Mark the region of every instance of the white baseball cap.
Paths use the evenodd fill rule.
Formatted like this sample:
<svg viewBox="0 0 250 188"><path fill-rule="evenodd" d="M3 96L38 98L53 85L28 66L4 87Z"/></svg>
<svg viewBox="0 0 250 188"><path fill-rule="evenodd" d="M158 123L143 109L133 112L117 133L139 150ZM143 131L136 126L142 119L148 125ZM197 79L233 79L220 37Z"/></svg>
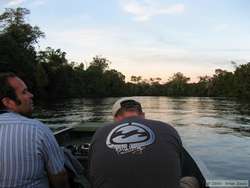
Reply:
<svg viewBox="0 0 250 188"><path fill-rule="evenodd" d="M117 112L123 107L131 107L136 106L140 108L138 109L142 111L142 108L140 102L134 97L123 97L125 98L121 98L117 100L114 104L112 108L112 115L115 116L116 116Z"/></svg>

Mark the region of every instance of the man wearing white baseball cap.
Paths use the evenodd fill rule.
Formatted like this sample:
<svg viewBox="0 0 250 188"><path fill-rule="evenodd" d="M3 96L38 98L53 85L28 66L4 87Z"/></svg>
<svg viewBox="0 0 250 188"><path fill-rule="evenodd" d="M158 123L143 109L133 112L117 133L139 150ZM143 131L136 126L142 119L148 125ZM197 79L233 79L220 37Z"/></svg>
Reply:
<svg viewBox="0 0 250 188"><path fill-rule="evenodd" d="M138 116L145 118L144 117L144 113L142 112L142 108L140 102L137 101L136 98L129 97L125 97L120 99L115 102L112 108L112 114L114 118L115 121L119 121L127 117ZM122 113L121 110L122 110L127 113ZM119 111L119 114L123 114L122 115L118 115L118 113Z"/></svg>
<svg viewBox="0 0 250 188"><path fill-rule="evenodd" d="M181 174L182 148L181 140L176 130L171 126L165 123L158 121L146 119L140 103L135 97L126 97L116 101L112 109L112 113L115 123L99 128L93 138L90 151L89 170L89 177L93 188L140 188L138 187L149 188L155 187L160 188L178 188L183 187L188 188L199 187L199 183L195 181L187 181L180 184Z"/></svg>

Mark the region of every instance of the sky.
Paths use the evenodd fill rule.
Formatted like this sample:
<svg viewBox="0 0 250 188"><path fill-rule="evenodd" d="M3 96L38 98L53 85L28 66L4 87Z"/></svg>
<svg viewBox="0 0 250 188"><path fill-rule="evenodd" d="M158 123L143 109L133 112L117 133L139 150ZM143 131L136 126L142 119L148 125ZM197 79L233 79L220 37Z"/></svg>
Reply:
<svg viewBox="0 0 250 188"><path fill-rule="evenodd" d="M231 62L233 61L240 65L250 61L250 24L249 20L250 14L250 0L71 0L0 0L0 14L6 8L27 7L31 12L27 19L28 23L39 26L46 36L44 39L40 39L38 49L43 50L48 46L55 49L59 48L66 52L68 61L84 62L87 66L94 56L98 55L106 58L111 61L110 68L113 68L125 74L128 81L132 75L141 76L148 79L152 77L160 77L166 82L174 73L181 72L186 76L191 78L191 81L197 81L199 76L213 75L215 70L219 68L230 71L235 69Z"/></svg>

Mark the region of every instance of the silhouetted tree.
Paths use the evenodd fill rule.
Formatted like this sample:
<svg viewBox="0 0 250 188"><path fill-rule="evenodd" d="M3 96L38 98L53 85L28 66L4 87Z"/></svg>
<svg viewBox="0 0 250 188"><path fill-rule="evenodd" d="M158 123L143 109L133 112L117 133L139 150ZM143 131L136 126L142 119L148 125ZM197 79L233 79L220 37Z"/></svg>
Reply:
<svg viewBox="0 0 250 188"><path fill-rule="evenodd" d="M234 80L233 73L231 72L226 71L226 70L217 69L216 68L215 73L212 79L211 86L209 91L211 95L212 96L221 97L225 96L230 97L234 96L233 92L234 88Z"/></svg>
<svg viewBox="0 0 250 188"><path fill-rule="evenodd" d="M38 41L38 39L44 36L44 33L40 31L40 29L36 26L32 26L25 22L25 16L29 14L29 10L22 8L18 8L16 9L5 9L4 13L0 15L0 26L1 24L0 31L0 71L2 72L6 71L10 71L14 72L24 79L33 90L37 90L33 81L36 80L35 75L35 70L37 66L35 46L34 46Z"/></svg>
<svg viewBox="0 0 250 188"><path fill-rule="evenodd" d="M30 13L28 9L21 8L15 9L5 9L5 12L0 15L0 72L10 71L14 72L24 79L33 90L37 97L46 98L93 97L122 96L127 96L136 95L141 96L145 95L164 96L199 96L228 97L236 97L246 99L250 99L250 63L238 66L236 62L231 62L235 68L235 72L229 72L225 70L217 69L212 77L202 75L197 83L189 83L190 79L179 72L174 74L166 83L162 84L162 81L160 77L146 79L141 76L131 76L130 82L125 83L125 76L120 72L113 69L109 70L110 61L106 58L99 56L95 56L92 61L88 63L89 67L85 67L83 63L69 62L66 57L66 53L60 49L55 49L48 47L44 50L37 52L35 46L40 38L44 37L44 33L36 26L32 26L26 22L25 17Z"/></svg>
<svg viewBox="0 0 250 188"><path fill-rule="evenodd" d="M250 61L249 63L242 65L236 68L234 75L235 83L235 95L240 98L250 99Z"/></svg>
<svg viewBox="0 0 250 188"><path fill-rule="evenodd" d="M184 76L182 73L178 72L173 75L166 84L167 91L167 95L174 96L183 96L187 95L187 87L188 83L187 82L191 79L189 78Z"/></svg>

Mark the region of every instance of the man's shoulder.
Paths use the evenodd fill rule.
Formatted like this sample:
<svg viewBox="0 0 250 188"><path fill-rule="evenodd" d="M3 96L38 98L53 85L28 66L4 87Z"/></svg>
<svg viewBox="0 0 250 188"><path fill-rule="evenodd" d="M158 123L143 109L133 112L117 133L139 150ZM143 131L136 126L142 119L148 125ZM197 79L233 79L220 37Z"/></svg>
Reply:
<svg viewBox="0 0 250 188"><path fill-rule="evenodd" d="M168 123L162 121L150 119L139 118L139 119L132 120L134 121L145 125L149 127L155 131L162 134L166 134L167 133L177 137L179 137L179 135L177 131L173 126Z"/></svg>
<svg viewBox="0 0 250 188"><path fill-rule="evenodd" d="M150 119L139 118L135 117L136 118L129 118L124 120L124 121L109 123L103 125L102 127L98 128L96 132L101 132L108 131L117 126L124 124L129 124L134 122L135 123L144 124L151 127L151 126L156 127L162 129L168 129L173 131L177 131L176 130L173 126L168 123L161 121Z"/></svg>
<svg viewBox="0 0 250 188"><path fill-rule="evenodd" d="M134 123L142 124L159 133L165 134L166 133L171 134L169 135L175 136L179 138L179 135L176 129L171 125L165 122L156 120L140 118L128 118L123 121L119 122L116 122L105 124L101 127L97 129L95 133L95 137L102 137L106 135L111 131L118 126Z"/></svg>
<svg viewBox="0 0 250 188"><path fill-rule="evenodd" d="M27 125L31 128L34 127L32 128L44 129L44 127L46 127L43 123L38 120L31 118L26 117L19 114L17 113L9 112L0 115L0 124L12 124Z"/></svg>
<svg viewBox="0 0 250 188"><path fill-rule="evenodd" d="M128 121L132 121L144 124L149 126L158 127L164 129L170 129L175 130L175 128L171 125L168 123L162 121L150 119L142 118L135 118Z"/></svg>
<svg viewBox="0 0 250 188"><path fill-rule="evenodd" d="M92 142L96 140L102 139L101 140L105 138L113 128L117 126L117 123L104 123L103 125L96 130L93 137L92 138Z"/></svg>
<svg viewBox="0 0 250 188"><path fill-rule="evenodd" d="M106 124L102 124L104 125L100 127L96 130L95 134L103 134L103 133L108 131L112 129L112 128L116 126L115 123L104 123Z"/></svg>
<svg viewBox="0 0 250 188"><path fill-rule="evenodd" d="M145 120L141 120L147 122L148 124L152 124L154 126L160 126L161 128L165 128L174 129L175 131L175 128L171 125L169 123L157 120L149 119L143 119Z"/></svg>

